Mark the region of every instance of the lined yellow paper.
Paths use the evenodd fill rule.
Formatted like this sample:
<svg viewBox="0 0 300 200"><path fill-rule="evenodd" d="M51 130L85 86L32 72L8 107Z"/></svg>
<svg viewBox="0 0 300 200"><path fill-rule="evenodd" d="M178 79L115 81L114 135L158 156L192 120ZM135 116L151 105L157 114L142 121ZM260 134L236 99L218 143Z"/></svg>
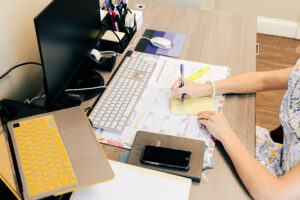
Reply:
<svg viewBox="0 0 300 200"><path fill-rule="evenodd" d="M191 99L185 98L183 102L179 99L173 96L171 96L171 113L174 114L194 115L197 115L198 112L205 111L214 111L216 110L214 100L212 97L205 97L193 98Z"/></svg>

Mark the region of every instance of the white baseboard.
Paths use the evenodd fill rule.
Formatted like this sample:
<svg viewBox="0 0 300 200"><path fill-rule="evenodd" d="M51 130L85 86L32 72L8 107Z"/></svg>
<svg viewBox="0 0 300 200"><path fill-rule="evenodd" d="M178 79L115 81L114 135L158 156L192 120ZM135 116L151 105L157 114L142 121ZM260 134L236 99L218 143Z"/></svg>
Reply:
<svg viewBox="0 0 300 200"><path fill-rule="evenodd" d="M257 17L257 32L260 33L267 34L292 38L300 39L300 23L293 21L276 19L263 17Z"/></svg>
<svg viewBox="0 0 300 200"><path fill-rule="evenodd" d="M300 24L299 22L297 31L296 35L296 39L300 39Z"/></svg>

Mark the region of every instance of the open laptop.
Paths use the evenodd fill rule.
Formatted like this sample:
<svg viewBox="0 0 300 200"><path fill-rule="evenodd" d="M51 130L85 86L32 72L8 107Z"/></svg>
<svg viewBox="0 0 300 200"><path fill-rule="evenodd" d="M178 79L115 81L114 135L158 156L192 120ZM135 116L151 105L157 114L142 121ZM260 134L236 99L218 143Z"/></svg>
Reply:
<svg viewBox="0 0 300 200"><path fill-rule="evenodd" d="M14 163L14 167L16 175L16 180L18 187L14 187L6 181L4 175L0 174L1 185L6 185L8 190L18 199L30 200L59 195L85 187L112 179L114 175L113 171L107 160L106 156L94 135L93 130L82 108L80 106L28 117L8 122L7 127L9 131L10 149Z"/></svg>

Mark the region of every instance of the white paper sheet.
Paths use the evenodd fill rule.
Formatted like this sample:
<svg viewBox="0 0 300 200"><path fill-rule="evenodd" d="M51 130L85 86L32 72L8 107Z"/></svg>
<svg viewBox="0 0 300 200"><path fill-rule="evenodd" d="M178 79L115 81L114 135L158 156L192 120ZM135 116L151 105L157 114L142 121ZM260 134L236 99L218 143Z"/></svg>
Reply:
<svg viewBox="0 0 300 200"><path fill-rule="evenodd" d="M113 161L109 161L112 167L116 177L112 180L92 186L78 190L79 191L74 192L72 200L119 200L123 199L138 200L164 200L168 199L177 200L188 200L190 191L191 184L191 180L189 179L173 175L157 171L147 169L122 163L120 163Z"/></svg>

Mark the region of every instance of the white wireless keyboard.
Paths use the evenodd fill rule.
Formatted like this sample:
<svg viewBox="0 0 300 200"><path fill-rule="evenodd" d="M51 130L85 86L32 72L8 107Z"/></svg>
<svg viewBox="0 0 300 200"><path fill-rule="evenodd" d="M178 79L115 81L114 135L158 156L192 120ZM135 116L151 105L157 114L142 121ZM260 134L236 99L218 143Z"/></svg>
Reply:
<svg viewBox="0 0 300 200"><path fill-rule="evenodd" d="M140 55L135 57L126 57L126 58L115 75L89 116L89 118L92 122L94 127L110 130L121 133L124 129L135 107L146 85L149 80L154 69L155 68L157 59L150 59Z"/></svg>

